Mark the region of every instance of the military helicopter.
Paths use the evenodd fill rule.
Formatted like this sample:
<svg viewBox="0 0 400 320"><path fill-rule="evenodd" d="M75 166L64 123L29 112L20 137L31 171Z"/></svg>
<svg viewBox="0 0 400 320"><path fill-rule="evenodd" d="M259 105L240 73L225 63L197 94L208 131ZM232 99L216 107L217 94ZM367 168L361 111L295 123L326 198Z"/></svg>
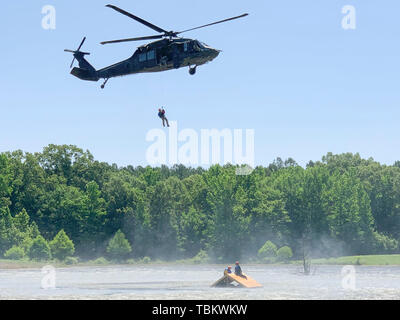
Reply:
<svg viewBox="0 0 400 320"><path fill-rule="evenodd" d="M76 59L79 64L79 68L75 67L71 70L71 74L82 80L92 81L105 80L101 86L102 90L110 78L139 73L160 72L185 67L189 67L189 73L194 76L197 67L213 60L219 55L220 51L209 46L202 42L192 39L177 37L182 33L202 28L240 18L247 16L247 13L242 15L226 19L201 26L178 32L171 31L167 31L132 14L113 5L106 5L110 8L141 23L161 34L156 35L116 40L100 42L102 45L123 42L162 39L138 47L132 56L125 60L99 70L97 70L84 58L91 53L79 51L87 38L85 36L77 50L72 50L66 49L63 51L73 53L74 57L70 68L72 68Z"/></svg>

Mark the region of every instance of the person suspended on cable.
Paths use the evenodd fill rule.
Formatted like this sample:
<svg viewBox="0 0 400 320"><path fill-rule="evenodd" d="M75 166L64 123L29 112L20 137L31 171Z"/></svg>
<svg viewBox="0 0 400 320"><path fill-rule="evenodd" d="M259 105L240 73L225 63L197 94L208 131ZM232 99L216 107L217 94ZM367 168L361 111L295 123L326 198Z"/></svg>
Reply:
<svg viewBox="0 0 400 320"><path fill-rule="evenodd" d="M167 125L167 127L169 127L169 123L168 120L165 115L165 111L163 107L162 107L158 110L158 112L159 110L158 115L162 120L163 125L165 128L165 122Z"/></svg>

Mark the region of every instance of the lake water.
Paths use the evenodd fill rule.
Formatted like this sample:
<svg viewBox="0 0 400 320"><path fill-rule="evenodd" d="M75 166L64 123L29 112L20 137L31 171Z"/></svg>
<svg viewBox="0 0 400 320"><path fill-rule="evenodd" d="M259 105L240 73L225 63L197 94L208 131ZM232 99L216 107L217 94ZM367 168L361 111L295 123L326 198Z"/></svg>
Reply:
<svg viewBox="0 0 400 320"><path fill-rule="evenodd" d="M0 270L0 299L122 299L141 300L145 299L158 300L168 299L175 300L224 300L228 299L263 300L288 300L297 299L318 300L322 299L337 300L393 299L400 300L400 266L358 266L350 267L349 273L344 272L343 266L312 266L312 275L304 275L300 266L289 265L285 266L242 265L243 271L259 282L264 287L251 289L239 288L214 288L210 285L221 277L225 266L221 265L124 265L124 266L86 267L76 267L48 269L47 273L41 269L26 269Z"/></svg>

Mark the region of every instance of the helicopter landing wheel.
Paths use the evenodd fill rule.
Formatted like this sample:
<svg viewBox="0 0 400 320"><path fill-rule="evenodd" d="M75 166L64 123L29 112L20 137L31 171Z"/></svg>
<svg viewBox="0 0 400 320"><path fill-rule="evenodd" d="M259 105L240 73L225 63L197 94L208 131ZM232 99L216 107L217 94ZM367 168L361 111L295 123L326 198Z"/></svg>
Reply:
<svg viewBox="0 0 400 320"><path fill-rule="evenodd" d="M190 67L189 69L189 74L191 75L195 75L197 66L193 67L194 68Z"/></svg>
<svg viewBox="0 0 400 320"><path fill-rule="evenodd" d="M108 82L109 78L107 78L107 80L106 78L104 82L101 86L101 89L104 89L107 82Z"/></svg>

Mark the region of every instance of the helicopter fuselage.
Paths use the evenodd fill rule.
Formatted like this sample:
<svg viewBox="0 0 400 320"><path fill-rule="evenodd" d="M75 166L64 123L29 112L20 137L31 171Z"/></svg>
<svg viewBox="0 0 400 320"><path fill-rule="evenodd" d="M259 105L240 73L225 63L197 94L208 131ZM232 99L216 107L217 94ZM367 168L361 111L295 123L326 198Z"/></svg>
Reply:
<svg viewBox="0 0 400 320"><path fill-rule="evenodd" d="M99 42L103 45L115 43L161 39L139 47L131 57L125 60L99 70L97 70L83 57L91 53L79 51L87 38L85 36L76 51L67 49L63 50L74 54L74 58L71 64L71 69L76 59L79 63L79 68L72 68L71 74L83 80L93 81L97 81L102 78L106 80L101 86L102 90L110 78L139 73L145 73L166 71L183 67L189 67L189 73L194 76L197 67L213 60L219 55L220 50L214 49L203 43L197 40L181 38L179 35L191 31L230 21L248 16L247 13L237 16L181 31L168 31L114 5L109 4L105 6L110 8L136 21L157 32L159 34L153 35Z"/></svg>
<svg viewBox="0 0 400 320"><path fill-rule="evenodd" d="M71 74L83 80L96 81L100 79L105 79L139 73L145 73L166 71L183 67L189 67L191 75L195 73L196 67L211 61L219 55L220 50L214 49L203 43L197 40L180 38L178 39L170 39L166 38L139 47L130 58L96 71L79 53L74 55L79 63L79 68L73 68Z"/></svg>

